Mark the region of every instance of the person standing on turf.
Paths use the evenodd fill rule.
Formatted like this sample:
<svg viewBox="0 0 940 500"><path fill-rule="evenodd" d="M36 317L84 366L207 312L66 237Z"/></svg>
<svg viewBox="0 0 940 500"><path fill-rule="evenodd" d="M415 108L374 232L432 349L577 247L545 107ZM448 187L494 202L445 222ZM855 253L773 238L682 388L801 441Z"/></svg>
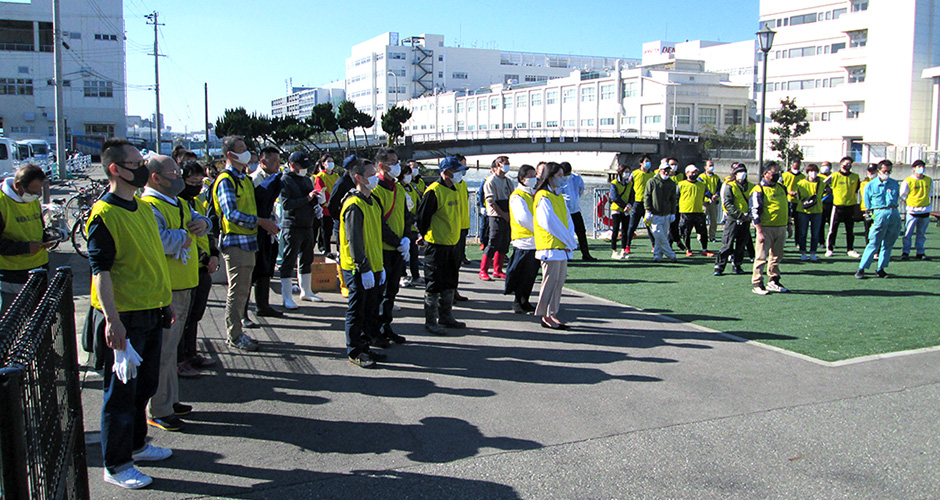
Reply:
<svg viewBox="0 0 940 500"><path fill-rule="evenodd" d="M709 242L717 242L717 225L720 220L722 211L721 206L720 192L723 180L715 172L715 166L712 160L707 160L705 166L705 173L698 178L704 183L707 192L711 193L711 196L705 200L704 207L707 220L708 234Z"/></svg>
<svg viewBox="0 0 940 500"><path fill-rule="evenodd" d="M518 184L510 198L510 222L513 251L507 272L504 294L514 294L512 309L516 314L524 314L534 312L536 308L530 302L530 295L539 270L539 262L535 256L536 248L534 234L534 189L538 180L535 174L535 169L530 165L521 165L517 176Z"/></svg>
<svg viewBox="0 0 940 500"><path fill-rule="evenodd" d="M615 260L621 260L629 258L631 208L633 210L633 183L627 164L620 164L617 170L616 176L610 183L609 193L612 229L611 234L611 247L612 251L611 258ZM623 244L618 247L618 234Z"/></svg>
<svg viewBox="0 0 940 500"><path fill-rule="evenodd" d="M913 171L912 175L904 180L900 187L900 196L906 200L906 214L907 220L903 239L901 260L907 260L912 246L912 238L916 237L914 246L916 251L915 258L922 260L929 260L925 253L926 237L926 232L929 222L931 205L932 179L925 175L925 163L921 160L917 160L912 163Z"/></svg>
<svg viewBox="0 0 940 500"><path fill-rule="evenodd" d="M646 218L651 229L654 242L653 258L655 262L661 262L664 256L672 262L676 262L676 254L672 249L669 239L671 222L676 218L675 211L678 205L677 185L670 179L672 167L666 160L660 163L658 174L648 182L645 188L644 203Z"/></svg>
<svg viewBox="0 0 940 500"><path fill-rule="evenodd" d="M630 210L630 222L626 237L626 247L624 248L626 257L630 255L632 242L636 231L641 221L645 218L646 210L644 204L645 190L647 183L658 174L652 170L652 164L649 156L644 155L640 161L640 167L636 169L630 174L633 204ZM644 226L652 244L654 240L652 236L652 232L647 222L643 221Z"/></svg>
<svg viewBox="0 0 940 500"><path fill-rule="evenodd" d="M722 247L716 257L714 276L722 276L729 257L733 256L733 274L745 274L742 265L746 248L751 240L749 200L750 195L755 185L748 181L746 166L742 163L737 163L732 169L732 175L725 180L721 189L722 206L725 213L725 225L723 231L723 242Z"/></svg>
<svg viewBox="0 0 940 500"><path fill-rule="evenodd" d="M847 255L854 258L860 258L860 254L854 250L854 215L856 206L858 202L858 194L860 187L860 180L858 174L851 172L853 161L851 157L844 157L840 163L840 170L831 175L829 184L833 197L833 207L830 221L830 226L827 238L827 249L825 257L833 257L839 222L845 226L847 251Z"/></svg>
<svg viewBox="0 0 940 500"><path fill-rule="evenodd" d="M574 229L578 239L579 247L582 257L581 261L590 262L598 260L591 256L586 233L586 229L582 215L580 203L584 192L585 186L583 178L579 174L572 172L572 167L569 162L560 162L564 171L565 179L562 189L562 194L566 201L567 207L574 223Z"/></svg>
<svg viewBox="0 0 940 500"><path fill-rule="evenodd" d="M826 185L818 176L818 166L810 163L805 170L806 178L798 181L796 187L798 194L797 201L792 205L796 207L796 238L801 256L801 261L819 261L816 254L822 233L822 218L823 206L821 200L825 193ZM806 238L809 231L810 239L809 255L807 253Z"/></svg>
<svg viewBox="0 0 940 500"><path fill-rule="evenodd" d="M711 257L715 255L707 250L708 238L704 205L704 201L711 198L712 194L698 177L698 168L694 165L688 165L685 170L686 178L678 182L679 196L680 236L686 248L686 256L690 258L693 254L690 241L692 228L694 228L702 246L702 256Z"/></svg>
<svg viewBox="0 0 940 500"><path fill-rule="evenodd" d="M798 159L791 162L789 170L781 174L780 181L787 190L788 200L788 211L790 215L790 219L787 226L788 238L792 236L793 232L793 228L797 214L797 206L799 193L797 187L798 183L806 178L805 174L801 172L801 160Z"/></svg>
<svg viewBox="0 0 940 500"><path fill-rule="evenodd" d="M780 282L779 264L783 257L786 235L788 203L786 189L779 181L778 165L773 161L765 163L761 181L752 191L750 197L750 213L756 232L756 255L752 276L753 294L766 295L770 292L790 292ZM765 265L769 281L765 287L763 278Z"/></svg>
<svg viewBox="0 0 940 500"><path fill-rule="evenodd" d="M865 199L866 205L873 214L873 221L868 242L855 277L861 279L865 279L865 272L874 259L874 255L878 253L878 262L876 275L881 278L889 277L885 270L889 264L893 246L900 234L901 222L898 208L901 186L897 180L890 178L893 165L889 160L883 160L878 163L879 169L877 178L869 182L865 191Z"/></svg>

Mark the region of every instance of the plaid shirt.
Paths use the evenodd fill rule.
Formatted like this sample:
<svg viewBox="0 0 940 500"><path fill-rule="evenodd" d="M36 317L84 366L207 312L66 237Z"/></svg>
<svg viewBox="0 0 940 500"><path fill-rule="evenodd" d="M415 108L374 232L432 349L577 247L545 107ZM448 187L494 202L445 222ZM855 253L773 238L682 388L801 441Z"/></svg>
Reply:
<svg viewBox="0 0 940 500"><path fill-rule="evenodd" d="M257 224L257 216L249 215L237 210L234 184L228 180L223 179L218 185L216 195L224 217L230 222L246 228L254 228ZM222 232L220 236L220 249L230 246L234 246L247 251L258 251L257 235L230 234ZM246 173L240 173L228 166L225 171L229 172L235 179L244 179Z"/></svg>

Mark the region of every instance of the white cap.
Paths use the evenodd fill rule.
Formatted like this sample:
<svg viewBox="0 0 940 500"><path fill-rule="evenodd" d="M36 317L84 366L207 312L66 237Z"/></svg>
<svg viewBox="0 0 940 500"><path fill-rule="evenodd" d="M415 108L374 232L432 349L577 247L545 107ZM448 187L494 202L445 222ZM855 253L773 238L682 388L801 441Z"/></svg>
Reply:
<svg viewBox="0 0 940 500"><path fill-rule="evenodd" d="M698 168L693 164L689 164L685 169L685 173L688 174L691 172L694 172L698 170Z"/></svg>

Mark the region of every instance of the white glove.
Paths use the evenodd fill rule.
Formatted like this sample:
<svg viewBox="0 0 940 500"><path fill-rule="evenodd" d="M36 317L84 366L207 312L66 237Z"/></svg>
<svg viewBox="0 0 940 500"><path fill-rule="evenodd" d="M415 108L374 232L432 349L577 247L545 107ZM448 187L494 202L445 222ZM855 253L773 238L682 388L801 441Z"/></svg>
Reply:
<svg viewBox="0 0 940 500"><path fill-rule="evenodd" d="M321 219L323 215L323 210L321 206L320 205L316 205L314 209L314 214L317 219Z"/></svg>
<svg viewBox="0 0 940 500"><path fill-rule="evenodd" d="M670 217L670 223L671 223L675 222L676 218L676 216L675 214L671 214Z"/></svg>
<svg viewBox="0 0 940 500"><path fill-rule="evenodd" d="M404 259L407 259L410 252L410 244L411 246L410 238L404 236L401 240L400 245L396 248L402 255Z"/></svg>
<svg viewBox="0 0 940 500"><path fill-rule="evenodd" d="M326 203L326 198L325 194L321 191L317 193L318 203L318 204L322 205L322 204Z"/></svg>
<svg viewBox="0 0 940 500"><path fill-rule="evenodd" d="M407 196L406 197L406 206L409 211L412 211L414 208L414 202L413 198L409 195Z"/></svg>
<svg viewBox="0 0 940 500"><path fill-rule="evenodd" d="M377 284L380 286L384 285L386 280L386 272L385 274L384 269L380 271L378 271L378 273Z"/></svg>
<svg viewBox="0 0 940 500"><path fill-rule="evenodd" d="M364 289L368 290L375 287L375 278L373 273L371 270L360 274L362 284Z"/></svg>
<svg viewBox="0 0 940 500"><path fill-rule="evenodd" d="M183 249L181 250L179 259L183 265L187 265L189 258L190 260L190 249Z"/></svg>
<svg viewBox="0 0 940 500"><path fill-rule="evenodd" d="M137 368L143 360L134 349L130 341L126 339L126 350L114 350L115 360L112 369L115 375L125 384L130 380L136 377L137 373Z"/></svg>

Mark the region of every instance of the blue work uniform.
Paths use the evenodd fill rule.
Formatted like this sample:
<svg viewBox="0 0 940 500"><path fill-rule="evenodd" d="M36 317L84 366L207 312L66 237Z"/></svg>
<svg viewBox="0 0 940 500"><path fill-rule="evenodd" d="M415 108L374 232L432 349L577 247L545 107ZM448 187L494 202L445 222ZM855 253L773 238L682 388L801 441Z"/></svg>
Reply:
<svg viewBox="0 0 940 500"><path fill-rule="evenodd" d="M874 254L878 252L878 271L882 271L889 265L892 248L900 234L901 223L898 207L900 191L900 186L897 180L890 178L884 181L877 177L868 183L864 192L865 205L872 213L872 224L869 234L869 241L866 247L861 260L859 270L866 270L874 259Z"/></svg>

